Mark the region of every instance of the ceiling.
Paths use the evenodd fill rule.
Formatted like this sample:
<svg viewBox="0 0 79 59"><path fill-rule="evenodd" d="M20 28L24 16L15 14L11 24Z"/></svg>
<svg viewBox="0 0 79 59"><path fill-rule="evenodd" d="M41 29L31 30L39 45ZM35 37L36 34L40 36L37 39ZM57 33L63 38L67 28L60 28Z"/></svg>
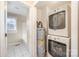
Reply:
<svg viewBox="0 0 79 59"><path fill-rule="evenodd" d="M34 6L39 7L51 6L54 6L64 4L70 4L70 1L40 1Z"/></svg>
<svg viewBox="0 0 79 59"><path fill-rule="evenodd" d="M35 2L36 1L25 1L28 3L33 5Z"/></svg>
<svg viewBox="0 0 79 59"><path fill-rule="evenodd" d="M10 1L8 2L7 3L7 11L11 13L17 14L25 16L28 14L29 10L28 6L25 5L19 1Z"/></svg>
<svg viewBox="0 0 79 59"><path fill-rule="evenodd" d="M23 3L19 1L8 1L8 3L7 3L7 11L11 13L15 13L15 14L23 15L26 16L28 13L29 12L29 9L28 6L26 6ZM51 6L55 7L59 5L67 4L70 3L70 1L24 1L30 4L33 5L35 4L35 6L40 8L40 7ZM35 4L36 3L36 4Z"/></svg>

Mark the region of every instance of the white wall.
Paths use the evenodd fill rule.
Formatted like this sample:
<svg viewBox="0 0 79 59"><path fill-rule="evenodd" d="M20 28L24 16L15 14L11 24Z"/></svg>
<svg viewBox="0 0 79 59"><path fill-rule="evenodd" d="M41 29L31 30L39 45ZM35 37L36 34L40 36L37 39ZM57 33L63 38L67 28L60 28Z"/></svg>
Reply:
<svg viewBox="0 0 79 59"><path fill-rule="evenodd" d="M23 22L22 25L22 38L27 45L28 40L27 37L27 28L26 24L27 26L26 22Z"/></svg>
<svg viewBox="0 0 79 59"><path fill-rule="evenodd" d="M47 8L45 7L43 8L37 8L37 15L38 19L37 20L42 22L43 26L46 30L47 32L47 25L48 27L47 18Z"/></svg>
<svg viewBox="0 0 79 59"><path fill-rule="evenodd" d="M36 19L37 21L36 17L37 19L36 15L36 11L37 11L35 7L33 6L31 6L29 12L30 12L28 17L29 17L27 21L27 37L29 40L28 39L29 43L28 42L29 46L29 50L30 54L34 57L37 56L37 45L36 47L37 43L37 41L36 37L37 39L36 31L37 33L36 24Z"/></svg>

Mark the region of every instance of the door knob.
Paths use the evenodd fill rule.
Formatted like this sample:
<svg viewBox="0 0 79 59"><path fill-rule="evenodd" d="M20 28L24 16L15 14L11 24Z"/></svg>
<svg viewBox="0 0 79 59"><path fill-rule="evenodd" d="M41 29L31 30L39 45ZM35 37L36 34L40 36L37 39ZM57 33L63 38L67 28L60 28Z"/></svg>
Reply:
<svg viewBox="0 0 79 59"><path fill-rule="evenodd" d="M7 33L5 33L5 37L7 37Z"/></svg>

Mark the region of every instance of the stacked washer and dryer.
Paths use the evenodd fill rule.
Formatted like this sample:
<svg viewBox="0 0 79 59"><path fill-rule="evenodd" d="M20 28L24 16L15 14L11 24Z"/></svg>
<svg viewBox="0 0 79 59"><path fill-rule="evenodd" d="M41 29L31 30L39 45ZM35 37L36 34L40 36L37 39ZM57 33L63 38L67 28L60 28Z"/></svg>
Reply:
<svg viewBox="0 0 79 59"><path fill-rule="evenodd" d="M49 20L48 29L47 43L47 56L50 57L69 57L71 53L70 51L71 51L70 47L71 49L71 10L69 5L64 5L66 6L62 6L55 9L49 9L48 16L48 22Z"/></svg>

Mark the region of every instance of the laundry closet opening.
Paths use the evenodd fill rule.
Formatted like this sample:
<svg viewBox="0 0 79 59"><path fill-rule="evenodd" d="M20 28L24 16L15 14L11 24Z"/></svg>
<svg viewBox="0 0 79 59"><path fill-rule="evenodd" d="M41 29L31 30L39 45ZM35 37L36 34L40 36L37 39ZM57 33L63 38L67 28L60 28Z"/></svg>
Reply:
<svg viewBox="0 0 79 59"><path fill-rule="evenodd" d="M27 31L28 33L27 22L29 14L29 10L28 6L24 5L22 2L16 1L18 2L14 1L15 2L11 1L13 2L10 1L8 2L7 3L7 12L6 25L6 33L7 37L6 35L7 43L7 56L10 57L15 57L15 56L19 57L22 56L20 57L26 56L24 57L30 56L28 46L29 42L28 44L28 35Z"/></svg>

